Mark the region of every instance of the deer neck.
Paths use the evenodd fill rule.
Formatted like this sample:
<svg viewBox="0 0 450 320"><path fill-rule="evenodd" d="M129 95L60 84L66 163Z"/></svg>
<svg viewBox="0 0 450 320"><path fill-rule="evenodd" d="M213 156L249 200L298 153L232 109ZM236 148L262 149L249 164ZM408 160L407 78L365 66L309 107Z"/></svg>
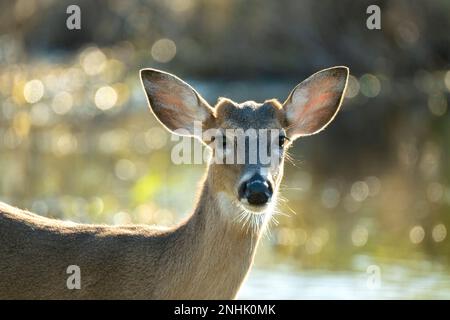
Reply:
<svg viewBox="0 0 450 320"><path fill-rule="evenodd" d="M215 177L209 172L204 182L196 209L190 218L175 231L183 240L178 242L183 245L183 249L190 257L184 269L186 273L185 277L189 279L189 284L184 284L186 296L201 298L205 297L227 299L233 298L244 280L252 264L256 248L266 223L271 213L267 212L259 217L254 217L246 215L242 216L243 210L238 204L233 201L224 193L215 191L213 185ZM252 218L256 220L252 222L246 220Z"/></svg>

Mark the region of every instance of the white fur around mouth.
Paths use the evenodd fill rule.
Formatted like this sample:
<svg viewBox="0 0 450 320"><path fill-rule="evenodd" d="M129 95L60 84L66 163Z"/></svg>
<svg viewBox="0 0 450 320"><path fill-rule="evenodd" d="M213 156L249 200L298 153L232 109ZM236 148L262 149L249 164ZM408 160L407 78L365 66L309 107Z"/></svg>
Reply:
<svg viewBox="0 0 450 320"><path fill-rule="evenodd" d="M240 212L234 220L241 225L243 230L257 234L266 226L267 222L271 220L274 207L274 202L272 201L265 205L260 207L255 207L251 205L244 203L238 200L235 202Z"/></svg>
<svg viewBox="0 0 450 320"><path fill-rule="evenodd" d="M256 206L249 204L247 200L245 199L243 199L239 201L238 204L241 209L253 214L260 215L260 214L264 214L268 211L270 207L270 203L268 203L262 206Z"/></svg>

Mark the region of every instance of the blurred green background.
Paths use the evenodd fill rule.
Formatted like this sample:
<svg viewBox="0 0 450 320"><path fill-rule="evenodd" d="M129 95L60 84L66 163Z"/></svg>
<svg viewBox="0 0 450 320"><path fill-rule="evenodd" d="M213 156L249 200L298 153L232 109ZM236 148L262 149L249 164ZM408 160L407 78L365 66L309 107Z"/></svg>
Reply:
<svg viewBox="0 0 450 320"><path fill-rule="evenodd" d="M242 290L240 298L450 298L450 244L448 234L450 223L450 126L448 104L450 88L450 2L446 0L422 1L363 1L175 0L167 1L19 0L0 2L0 200L51 217L89 223L142 223L172 225L187 215L193 205L196 187L205 169L204 165L173 165L170 160L171 147L175 144L149 111L138 79L138 69L152 66L176 74L190 83L213 105L220 95L239 101L277 98L282 101L296 84L318 70L335 65L349 65L352 74L342 111L324 133L299 140L291 151L294 161L287 164L282 194L286 201L281 209L286 215L279 216L258 250L256 264ZM75 3L81 7L81 30L67 30L66 7ZM368 30L366 9L372 3L381 7L382 30ZM378 285L371 285L370 265L380 270Z"/></svg>

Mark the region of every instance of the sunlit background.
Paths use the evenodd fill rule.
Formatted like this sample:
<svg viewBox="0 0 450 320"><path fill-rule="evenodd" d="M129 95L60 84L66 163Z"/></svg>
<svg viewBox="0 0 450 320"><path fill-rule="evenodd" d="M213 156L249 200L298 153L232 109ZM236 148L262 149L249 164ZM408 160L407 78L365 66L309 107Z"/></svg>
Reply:
<svg viewBox="0 0 450 320"><path fill-rule="evenodd" d="M352 73L342 111L328 129L318 135L299 140L291 151L294 161L287 166L281 193L286 200L280 209L286 215L278 215L257 253L255 265L240 294L240 298L450 298L450 243L448 232L450 225L450 121L448 101L450 89L450 2L445 0L423 1L262 1L250 0L92 1L17 0L0 2L0 200L47 216L80 222L117 224L134 223L173 225L189 213L193 205L196 187L205 169L205 165L173 165L170 160L171 147L175 144L149 111L138 79L138 69L145 67L156 67L176 74L191 83L212 105L220 95L240 101L252 99L259 101L273 97L284 100L294 85L318 70L335 65L348 65ZM381 7L382 30L368 30L366 8L371 3ZM68 30L66 9L72 3L81 7L81 30Z"/></svg>

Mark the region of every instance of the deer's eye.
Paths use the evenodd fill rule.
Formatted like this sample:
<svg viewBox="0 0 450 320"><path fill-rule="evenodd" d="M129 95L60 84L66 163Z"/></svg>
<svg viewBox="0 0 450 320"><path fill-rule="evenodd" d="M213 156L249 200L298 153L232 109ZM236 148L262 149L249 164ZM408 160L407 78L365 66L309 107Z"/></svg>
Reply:
<svg viewBox="0 0 450 320"><path fill-rule="evenodd" d="M282 148L284 147L286 140L287 140L289 139L285 136L281 135L279 137L279 147Z"/></svg>

